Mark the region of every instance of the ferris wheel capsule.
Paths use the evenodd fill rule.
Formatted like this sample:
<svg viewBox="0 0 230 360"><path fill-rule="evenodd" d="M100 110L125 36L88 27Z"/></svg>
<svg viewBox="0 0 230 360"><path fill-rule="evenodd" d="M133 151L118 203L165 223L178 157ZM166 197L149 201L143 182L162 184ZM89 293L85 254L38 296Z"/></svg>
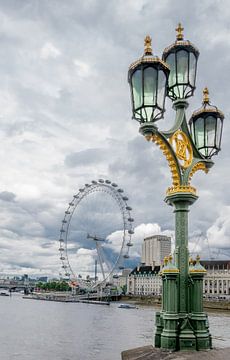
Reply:
<svg viewBox="0 0 230 360"><path fill-rule="evenodd" d="M127 244L128 247L132 247L133 245L133 243L129 242Z"/></svg>

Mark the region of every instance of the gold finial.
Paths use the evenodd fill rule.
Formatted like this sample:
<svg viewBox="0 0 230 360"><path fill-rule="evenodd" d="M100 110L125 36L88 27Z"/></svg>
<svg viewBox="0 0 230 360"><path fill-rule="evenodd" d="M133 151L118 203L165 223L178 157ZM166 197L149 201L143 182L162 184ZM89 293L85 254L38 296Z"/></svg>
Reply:
<svg viewBox="0 0 230 360"><path fill-rule="evenodd" d="M190 257L189 262L190 265L193 265L193 259L194 258Z"/></svg>
<svg viewBox="0 0 230 360"><path fill-rule="evenodd" d="M164 265L165 267L168 263L168 259L169 260L167 256L165 256L164 259Z"/></svg>
<svg viewBox="0 0 230 360"><path fill-rule="evenodd" d="M200 263L200 256L198 254L196 257L196 263Z"/></svg>
<svg viewBox="0 0 230 360"><path fill-rule="evenodd" d="M144 54L147 55L152 55L152 49L151 44L152 40L150 36L148 34L145 38L144 43Z"/></svg>
<svg viewBox="0 0 230 360"><path fill-rule="evenodd" d="M203 91L203 104L208 104L210 100L209 99L209 91L207 87L205 87Z"/></svg>
<svg viewBox="0 0 230 360"><path fill-rule="evenodd" d="M168 257L168 261L171 263L173 258L171 253Z"/></svg>
<svg viewBox="0 0 230 360"><path fill-rule="evenodd" d="M183 31L184 29L181 24L182 23L179 23L177 28L175 29L177 32L177 40L183 40L184 34L183 36Z"/></svg>

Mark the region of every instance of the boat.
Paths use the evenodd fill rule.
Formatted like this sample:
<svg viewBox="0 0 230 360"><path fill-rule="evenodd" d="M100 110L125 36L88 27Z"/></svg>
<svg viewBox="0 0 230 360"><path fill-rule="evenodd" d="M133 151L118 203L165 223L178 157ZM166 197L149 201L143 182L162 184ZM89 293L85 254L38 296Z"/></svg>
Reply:
<svg viewBox="0 0 230 360"><path fill-rule="evenodd" d="M126 304L121 304L117 307L119 308L128 309L136 309L138 308L134 305Z"/></svg>

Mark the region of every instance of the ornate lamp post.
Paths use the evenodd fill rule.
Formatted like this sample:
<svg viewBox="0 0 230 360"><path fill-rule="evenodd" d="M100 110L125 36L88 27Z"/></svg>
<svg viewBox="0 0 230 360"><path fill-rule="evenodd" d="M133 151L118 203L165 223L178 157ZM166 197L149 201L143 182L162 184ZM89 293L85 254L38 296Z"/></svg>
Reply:
<svg viewBox="0 0 230 360"><path fill-rule="evenodd" d="M131 92L133 118L140 122L140 133L144 135L147 140L156 143L160 148L165 156L172 174L172 185L167 189L165 202L174 207L175 219L175 236L176 240L174 258L166 259L162 272L163 287L162 310L156 314L156 323L155 346L172 350L199 350L211 348L211 337L208 327L207 315L203 311L203 304L202 283L205 270L200 264L198 256L194 266L192 260L189 267L188 244L188 217L189 207L197 200L196 189L190 184L195 171L203 170L206 174L213 165L211 157L219 152L220 148L223 122L224 116L222 112L210 104L207 87L203 92L203 103L202 108L194 112L189 122L190 130L188 126L185 113L188 106L186 99L192 96L195 89L196 71L199 52L191 42L183 39L183 29L179 23L177 30L177 38L175 42L164 50L162 60L152 54L151 39L148 35L145 39L145 50L144 55L130 66L128 76ZM157 121L163 117L164 111L165 95L173 101L173 107L176 112L175 123L169 131L160 131L157 126Z"/></svg>

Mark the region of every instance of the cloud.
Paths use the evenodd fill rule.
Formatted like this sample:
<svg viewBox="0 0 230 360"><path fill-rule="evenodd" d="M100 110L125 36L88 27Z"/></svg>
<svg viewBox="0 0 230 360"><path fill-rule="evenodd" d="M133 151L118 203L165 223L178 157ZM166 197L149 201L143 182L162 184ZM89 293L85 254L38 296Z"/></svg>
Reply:
<svg viewBox="0 0 230 360"><path fill-rule="evenodd" d="M198 192L200 199L192 206L189 216L189 231L190 251L200 251L206 256L210 242L211 251L227 251L229 234L227 217L230 200L229 175L229 143L230 129L227 119L230 113L228 76L229 68L230 43L226 37L228 30L229 9L227 1L178 2L128 1L74 1L70 4L59 0L43 2L20 4L16 2L1 2L0 7L1 34L0 65L0 140L1 144L0 159L2 165L0 201L0 222L1 271L9 273L31 273L57 275L61 265L58 252L59 232L66 208L77 190L94 179L104 178L118 183L128 197L135 223L134 246L131 250L136 258L140 255L142 237L152 232L171 233L174 229L174 218L173 209L164 203L165 192L171 184L171 175L161 150L152 143L148 143L138 132L139 124L131 119L130 91L127 82L127 71L130 63L143 54L143 40L146 34L152 35L154 54L160 56L164 48L175 41L175 28L179 19L183 24L185 36L200 49L195 96L190 100L187 117L201 105L203 87L207 85L210 90L211 102L219 107L226 115L223 135L222 150L209 174L196 173L192 181ZM115 252L115 241L120 235L121 227L115 227L113 210L97 222L101 234L109 235ZM91 228L95 226L99 212L96 205L91 205L91 209L81 213L81 222L86 223L91 217ZM165 119L158 122L159 127L167 129L174 119L171 100L167 99ZM69 248L75 256L82 243L72 239L69 244ZM93 256L88 254L83 267L89 269L93 262ZM26 266L32 257L33 267ZM199 240L198 232L203 234ZM84 248L91 250L89 244Z"/></svg>
<svg viewBox="0 0 230 360"><path fill-rule="evenodd" d="M47 59L51 58L55 59L59 56L61 55L61 51L55 47L52 43L48 42L46 43L45 43L41 50L40 55L41 59L47 60Z"/></svg>
<svg viewBox="0 0 230 360"><path fill-rule="evenodd" d="M211 247L224 249L226 248L230 248L230 206L225 206L227 207L224 207L220 215L212 225L207 231L207 236L209 244Z"/></svg>
<svg viewBox="0 0 230 360"><path fill-rule="evenodd" d="M74 64L76 67L77 72L78 76L85 78L89 77L91 72L89 64L86 63L77 59L74 59Z"/></svg>

